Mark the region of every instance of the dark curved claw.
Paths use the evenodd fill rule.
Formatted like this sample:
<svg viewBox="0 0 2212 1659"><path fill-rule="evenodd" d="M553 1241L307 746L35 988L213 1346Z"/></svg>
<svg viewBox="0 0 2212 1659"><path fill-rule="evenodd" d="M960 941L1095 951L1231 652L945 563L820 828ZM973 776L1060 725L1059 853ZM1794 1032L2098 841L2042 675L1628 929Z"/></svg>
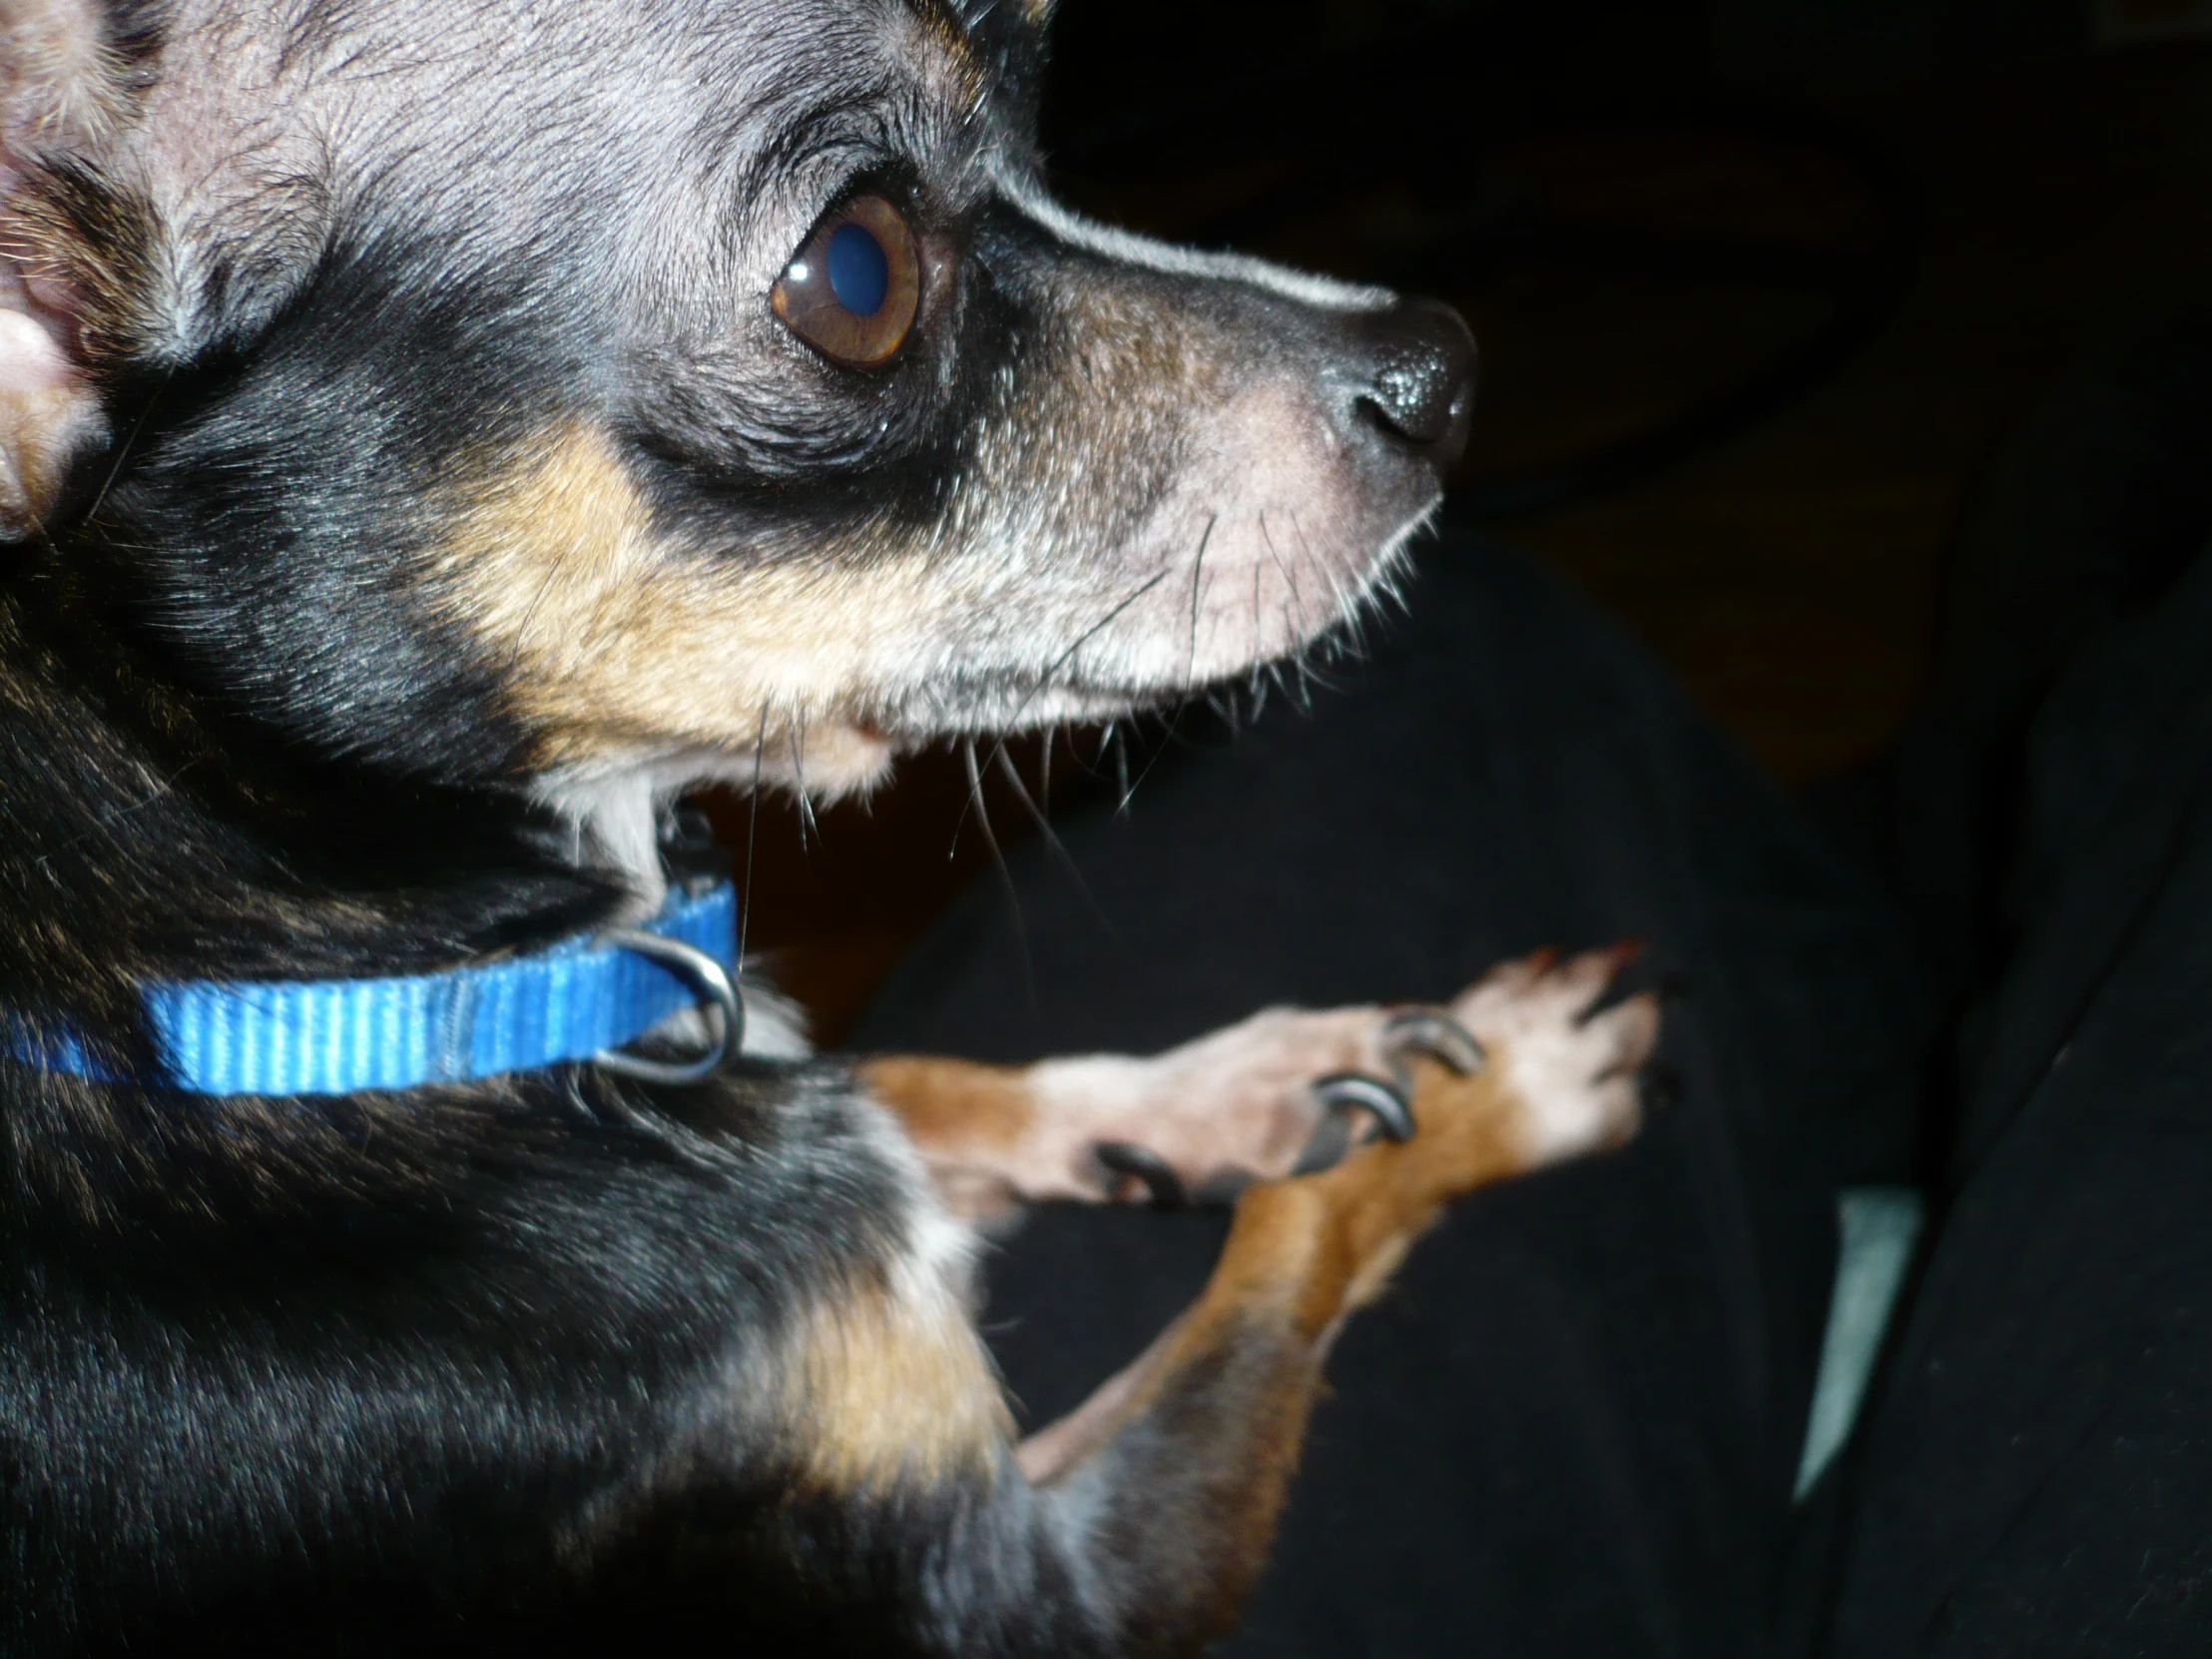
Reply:
<svg viewBox="0 0 2212 1659"><path fill-rule="evenodd" d="M1134 1178L1143 1184L1155 1209L1167 1210L1185 1208L1189 1201L1183 1182L1173 1169L1156 1154L1138 1144L1123 1142L1096 1143L1092 1150L1097 1163L1113 1178L1116 1197L1121 1179Z"/></svg>
<svg viewBox="0 0 2212 1659"><path fill-rule="evenodd" d="M1388 1081L1361 1072L1349 1071L1324 1075L1310 1085L1324 1115L1290 1173L1294 1176L1317 1174L1338 1165L1355 1144L1355 1112L1365 1112L1375 1119L1376 1129L1365 1139L1380 1134L1400 1142L1411 1137L1414 1126L1404 1095Z"/></svg>
<svg viewBox="0 0 2212 1659"><path fill-rule="evenodd" d="M1308 1143L1289 1173L1294 1176L1315 1174L1335 1167L1351 1148L1353 1137L1352 1115L1350 1111L1326 1110Z"/></svg>
<svg viewBox="0 0 2212 1659"><path fill-rule="evenodd" d="M1404 1055L1418 1053L1438 1061L1462 1076L1478 1070L1487 1058L1480 1042L1448 1014L1438 1009L1421 1008L1400 1013L1386 1022L1382 1035L1382 1051L1387 1062L1402 1075Z"/></svg>
<svg viewBox="0 0 2212 1659"><path fill-rule="evenodd" d="M1324 1108L1342 1116L1342 1108L1362 1108L1374 1117L1381 1135L1401 1143L1411 1139L1416 1129L1405 1094L1392 1083L1363 1072L1349 1071L1328 1074L1314 1081L1311 1089Z"/></svg>

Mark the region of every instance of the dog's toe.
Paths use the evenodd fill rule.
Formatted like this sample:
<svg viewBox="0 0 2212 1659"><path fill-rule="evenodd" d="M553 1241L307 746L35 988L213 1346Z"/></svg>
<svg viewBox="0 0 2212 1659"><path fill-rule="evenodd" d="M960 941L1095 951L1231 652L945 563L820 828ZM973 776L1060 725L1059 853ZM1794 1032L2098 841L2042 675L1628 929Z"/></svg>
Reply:
<svg viewBox="0 0 2212 1659"><path fill-rule="evenodd" d="M1602 1000L1636 947L1631 945L1586 952L1563 961L1548 952L1497 968L1453 1002L1453 1013L1491 1054L1518 1105L1519 1140L1529 1164L1546 1163L1621 1142L1635 1131L1643 1109L1637 1075L1656 1043L1661 1021L1658 997L1645 991L1608 1004Z"/></svg>

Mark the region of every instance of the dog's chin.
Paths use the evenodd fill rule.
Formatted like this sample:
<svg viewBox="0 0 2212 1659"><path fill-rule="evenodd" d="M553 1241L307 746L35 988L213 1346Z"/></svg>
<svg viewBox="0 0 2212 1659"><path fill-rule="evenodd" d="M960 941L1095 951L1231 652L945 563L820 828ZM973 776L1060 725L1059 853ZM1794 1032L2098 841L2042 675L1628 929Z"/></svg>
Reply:
<svg viewBox="0 0 2212 1659"><path fill-rule="evenodd" d="M1182 611L1166 620L1135 616L1127 638L1094 629L1081 653L1071 650L1029 667L976 665L943 682L823 690L824 701L844 706L762 722L752 744L675 740L633 744L559 762L537 778L533 796L572 828L574 860L621 875L633 891L632 914L648 914L665 896L658 832L668 811L685 792L707 785L786 793L816 807L867 795L887 782L899 760L945 746L1113 723L1168 709L1271 670L1357 652L1360 627L1396 588L1408 540L1434 516L1432 499L1404 519L1351 575L1332 585L1326 612L1262 606L1201 629L1206 612Z"/></svg>
<svg viewBox="0 0 2212 1659"><path fill-rule="evenodd" d="M1410 543L1435 520L1443 495L1434 491L1405 505L1383 535L1370 528L1349 551L1326 557L1302 536L1304 564L1290 572L1272 555L1248 558L1242 567L1218 554L1140 592L1141 603L1117 605L1103 624L1060 633L1073 644L1048 643L1038 659L1026 664L971 663L954 685L920 685L874 696L875 722L863 728L903 755L950 740L989 739L1110 723L1165 709L1299 665L1360 654L1365 625L1401 601Z"/></svg>
<svg viewBox="0 0 2212 1659"><path fill-rule="evenodd" d="M1192 689L1182 686L1147 692L1059 687L1050 698L1027 699L1019 720L960 719L923 725L819 719L806 723L803 739L740 750L680 745L648 747L556 767L540 775L530 794L571 828L573 861L621 876L633 895L617 921L638 920L658 909L667 894L660 850L660 828L673 803L692 790L720 784L746 794L776 791L818 807L867 796L890 780L898 761L952 744L973 743L1078 725L1099 725L1180 702Z"/></svg>

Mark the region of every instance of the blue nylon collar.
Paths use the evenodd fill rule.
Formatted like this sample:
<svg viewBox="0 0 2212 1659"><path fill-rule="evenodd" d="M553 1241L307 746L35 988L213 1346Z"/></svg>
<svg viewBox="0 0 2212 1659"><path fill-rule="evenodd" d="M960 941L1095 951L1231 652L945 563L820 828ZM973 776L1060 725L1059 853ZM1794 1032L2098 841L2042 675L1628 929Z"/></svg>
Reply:
<svg viewBox="0 0 2212 1659"><path fill-rule="evenodd" d="M594 935L580 935L536 954L437 973L387 978L313 981L185 981L150 983L142 993L170 1087L207 1095L327 1095L477 1079L586 1058L631 1041L676 1011L700 1001L700 991L672 968ZM737 905L734 886L725 880L697 894L677 895L643 930L692 945L735 970ZM114 1081L72 1034L39 1031L0 1023L0 1053L47 1069Z"/></svg>

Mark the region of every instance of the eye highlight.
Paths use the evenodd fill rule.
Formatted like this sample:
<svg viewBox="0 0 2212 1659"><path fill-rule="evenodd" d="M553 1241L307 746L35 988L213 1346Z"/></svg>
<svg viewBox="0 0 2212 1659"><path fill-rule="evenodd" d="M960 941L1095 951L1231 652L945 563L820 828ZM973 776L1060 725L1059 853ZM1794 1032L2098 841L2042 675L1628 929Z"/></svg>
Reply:
<svg viewBox="0 0 2212 1659"><path fill-rule="evenodd" d="M770 290L774 313L798 336L832 361L844 366L869 367L888 361L908 338L918 306L920 283L919 259L911 233L899 211L879 195L860 195L825 217Z"/></svg>

